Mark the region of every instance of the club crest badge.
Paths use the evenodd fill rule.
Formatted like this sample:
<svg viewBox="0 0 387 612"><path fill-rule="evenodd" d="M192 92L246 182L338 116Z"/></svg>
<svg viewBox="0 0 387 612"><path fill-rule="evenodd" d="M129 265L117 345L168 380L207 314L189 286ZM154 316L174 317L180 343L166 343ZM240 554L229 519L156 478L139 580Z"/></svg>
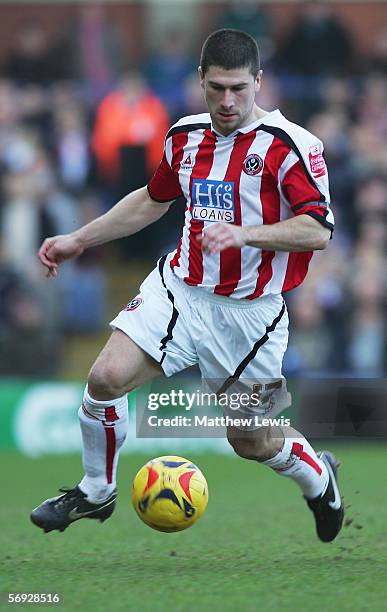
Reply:
<svg viewBox="0 0 387 612"><path fill-rule="evenodd" d="M124 309L126 311L132 311L136 309L141 305L143 301L141 297L139 296L137 296L131 300L126 306Z"/></svg>
<svg viewBox="0 0 387 612"><path fill-rule="evenodd" d="M243 171L247 174L252 176L257 175L262 171L263 167L263 160L259 155L255 154L249 154L245 159L243 163Z"/></svg>

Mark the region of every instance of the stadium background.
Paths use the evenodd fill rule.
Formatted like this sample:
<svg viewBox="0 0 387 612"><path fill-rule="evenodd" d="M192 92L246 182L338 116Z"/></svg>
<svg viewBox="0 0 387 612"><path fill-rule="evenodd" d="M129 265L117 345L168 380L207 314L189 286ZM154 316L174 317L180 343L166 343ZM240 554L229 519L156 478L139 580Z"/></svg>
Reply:
<svg viewBox="0 0 387 612"><path fill-rule="evenodd" d="M178 6L156 1L137 3L0 3L0 460L7 479L1 519L5 526L3 590L50 590L50 585L63 593L69 609L103 609L107 606L101 578L117 585L113 609L128 609L128 599L147 608L166 610L168 605L145 594L148 573L158 593L180 586L175 609L192 604L195 593L189 578L205 582L212 570L212 586L202 592L204 604L216 609L226 588L231 609L256 610L253 598L259 596L267 609L304 605L305 601L333 609L334 598L326 587L333 581L343 596L343 609L361 609L367 588L375 609L382 609L382 567L386 554L381 545L387 529L376 515L387 496L377 485L376 466L385 465L385 445L353 440L338 446L353 516L340 546L328 554L312 542L311 525L292 486L259 472L256 487L288 516L301 512L288 533L287 523L262 518L263 503L253 486L256 467L229 456L223 440L140 440L132 430L120 468L123 496L130 491L130 479L144 460L160 451L185 453L195 458L208 476L212 498L204 523L170 543L142 527L123 501L107 537L127 542L112 553L105 573L98 574L91 589L83 589L77 575L107 548L104 538L89 525L78 525L61 540L44 541L27 523L29 508L79 476L80 438L75 414L89 366L108 336L107 321L132 297L157 257L176 245L183 219L181 202L177 202L161 221L138 236L93 250L63 266L57 281L46 281L35 254L43 237L69 231L106 210L124 193L145 183L156 166L167 126L181 115L204 111L196 70L202 39L216 27L239 27L256 37L261 47L264 80L258 103L269 110L279 107L289 119L299 122L323 139L330 173L332 200L337 226L329 249L314 256L308 281L287 297L291 320L291 339L284 368L289 377L384 378L387 364L385 315L386 283L387 156L387 8L385 2L181 2ZM230 564L254 567L257 558L242 544L246 528L255 522L259 506L259 525L274 537L263 543L260 529L252 539L262 556L256 570L266 577L259 587L248 572L226 569ZM281 561L293 580L290 604L275 573ZM324 561L329 565L335 555L335 565L318 585L318 569ZM138 578L137 586L123 586L124 570ZM220 512L223 526L215 538L213 530ZM116 114L116 106L126 99L128 109ZM231 503L238 498L243 501L238 513ZM293 570L295 555L301 559L298 573ZM342 576L345 586L334 582ZM180 571L181 585L174 579Z"/></svg>

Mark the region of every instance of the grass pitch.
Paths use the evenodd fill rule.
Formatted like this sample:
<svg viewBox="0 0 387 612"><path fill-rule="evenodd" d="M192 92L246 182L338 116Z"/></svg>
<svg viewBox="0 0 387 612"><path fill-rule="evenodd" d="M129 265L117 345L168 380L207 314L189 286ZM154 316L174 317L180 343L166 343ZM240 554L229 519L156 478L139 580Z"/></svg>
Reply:
<svg viewBox="0 0 387 612"><path fill-rule="evenodd" d="M386 445L357 444L331 447L341 459L340 478L347 508L347 526L333 544L322 544L316 539L313 518L294 483L254 463L231 456L205 455L188 457L197 463L207 477L210 495L209 505L203 518L193 527L184 532L173 534L158 533L143 525L131 507L130 496L131 480L138 469L150 456L122 456L119 469L119 502L114 516L103 525L98 522L81 520L62 533L45 534L29 522L29 511L44 499L55 495L59 486L76 484L80 475L80 458L72 456L50 457L32 460L15 455L0 456L3 483L1 509L0 592L58 592L63 601L57 608L68 611L154 611L167 612L208 610L242 612L276 610L335 610L346 611L371 610L375 612L387 609L387 490L383 468L386 464ZM32 605L3 605L1 609L29 609ZM34 604L32 609L41 609L46 606Z"/></svg>

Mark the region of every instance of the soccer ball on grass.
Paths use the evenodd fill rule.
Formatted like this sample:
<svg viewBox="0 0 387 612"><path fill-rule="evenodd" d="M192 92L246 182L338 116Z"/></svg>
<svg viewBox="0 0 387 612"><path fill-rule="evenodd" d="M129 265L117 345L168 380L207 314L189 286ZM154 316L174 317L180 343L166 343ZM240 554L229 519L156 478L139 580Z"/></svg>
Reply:
<svg viewBox="0 0 387 612"><path fill-rule="evenodd" d="M143 522L154 529L165 532L174 532L183 530L193 525L202 515L206 508L208 501L208 488L206 480L199 468L190 461L184 458L176 456L162 456L151 460L142 467L134 478L132 492L132 500L134 508Z"/></svg>

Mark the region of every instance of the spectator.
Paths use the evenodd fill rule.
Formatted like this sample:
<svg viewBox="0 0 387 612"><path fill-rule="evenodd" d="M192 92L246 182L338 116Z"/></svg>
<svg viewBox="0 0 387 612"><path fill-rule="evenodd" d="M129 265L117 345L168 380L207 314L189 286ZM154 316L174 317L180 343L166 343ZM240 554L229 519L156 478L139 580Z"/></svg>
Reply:
<svg viewBox="0 0 387 612"><path fill-rule="evenodd" d="M75 194L81 193L87 184L91 167L91 154L89 144L89 135L84 111L81 106L74 103L68 103L55 108L53 117L54 129L54 140L52 144L55 151L59 177L64 188Z"/></svg>
<svg viewBox="0 0 387 612"><path fill-rule="evenodd" d="M368 128L376 134L381 134L387 137L387 85L385 76L378 74L373 74L363 80L363 86L361 94L359 98L358 105L357 119L363 126Z"/></svg>
<svg viewBox="0 0 387 612"><path fill-rule="evenodd" d="M289 348L289 354L286 360L286 370L290 373L297 373L299 372L308 373L320 371L326 366L331 349L332 339L325 329L324 313L313 292L307 291L299 291L291 302L291 310L294 320L293 324L294 328L293 335ZM318 345L319 350L315 351Z"/></svg>
<svg viewBox="0 0 387 612"><path fill-rule="evenodd" d="M387 75L387 28L384 26L374 34L376 35L369 38L370 42L372 46L369 55L365 59L363 63L364 65L364 70L365 74L374 73L386 77Z"/></svg>
<svg viewBox="0 0 387 612"><path fill-rule="evenodd" d="M387 263L385 255L385 248L387 237L386 227L387 207L387 197L384 201L384 213L381 218L371 215L361 224L359 240L356 246L351 267L350 280L350 287L353 298L353 304L350 340L348 350L348 355L350 368L364 376L374 375L381 376L385 365L386 328L385 317L385 307L387 295Z"/></svg>
<svg viewBox="0 0 387 612"><path fill-rule="evenodd" d="M353 213L357 223L357 232L355 236L356 241L360 239L362 225L366 222L371 221L376 221L382 225L385 225L387 217L387 174L371 174L362 180L357 187L353 207Z"/></svg>
<svg viewBox="0 0 387 612"><path fill-rule="evenodd" d="M67 262L64 266L60 281L62 316L62 329L67 332L76 333L94 332L104 329L106 323L107 309L107 289L105 273L95 252L83 254L77 262Z"/></svg>
<svg viewBox="0 0 387 612"><path fill-rule="evenodd" d="M104 272L98 260L98 251L94 250L80 257L76 262L67 262L63 267L63 274L58 278L57 286L61 299L61 325L63 330L74 332L94 331L100 329L106 320L106 296L107 290ZM85 204L86 207L95 204L79 194L79 200L74 199L68 192L61 190L49 165L40 164L39 173L44 174L37 183L35 191L36 203L53 227L53 234L63 234L73 230L81 225L88 212L81 209L81 204Z"/></svg>
<svg viewBox="0 0 387 612"><path fill-rule="evenodd" d="M21 114L20 109L20 101L17 90L12 82L4 79L5 80L0 80L0 165L4 165L4 160L7 154L9 148L12 144L16 133L20 127Z"/></svg>
<svg viewBox="0 0 387 612"><path fill-rule="evenodd" d="M35 134L25 130L20 130L3 159L6 170L3 181L4 191L4 199L1 220L1 230L4 244L11 261L15 268L23 271L35 269L36 251L40 244L43 236L60 233L64 233L75 228L80 222L80 218L77 203L70 195L60 190L50 163Z"/></svg>
<svg viewBox="0 0 387 612"><path fill-rule="evenodd" d="M186 32L176 29L169 29L158 44L157 48L147 57L144 67L144 73L150 87L165 105L169 113L172 123L185 112L185 102L184 91L181 85L184 81L196 67L195 63L190 54L188 45L189 37Z"/></svg>
<svg viewBox="0 0 387 612"><path fill-rule="evenodd" d="M43 160L44 154L34 133L19 128L12 142L3 153L3 163L6 170L3 179L4 197L0 225L2 240L11 264L15 269L31 276L36 268L36 250L39 246L42 234L53 233L54 227L45 210L40 208L37 201L37 184L43 180L43 176L40 172L40 165Z"/></svg>
<svg viewBox="0 0 387 612"><path fill-rule="evenodd" d="M306 127L318 136L324 143L324 154L329 170L330 181L333 187L332 191L334 198L334 202L337 208L337 214L342 215L343 220L346 219L341 230L353 234L354 230L353 209L354 185L354 178L350 161L351 153L351 143L349 131L349 119L344 107L340 105L329 107L329 110L313 115Z"/></svg>
<svg viewBox="0 0 387 612"><path fill-rule="evenodd" d="M358 179L365 178L372 174L378 173L383 174L387 172L387 145L385 136L382 131L377 132L372 125L370 125L367 120L365 123L358 123L350 128L351 149L350 162L352 169L352 175Z"/></svg>
<svg viewBox="0 0 387 612"><path fill-rule="evenodd" d="M13 296L15 294L18 284L18 275L7 260L6 254L3 242L0 239L0 339L2 339L6 333L7 328L11 320L12 314L12 308L14 300ZM2 343L0 340L0 346Z"/></svg>
<svg viewBox="0 0 387 612"><path fill-rule="evenodd" d="M147 182L151 174L156 168L162 156L164 140L169 126L168 115L164 106L157 96L151 93L147 88L141 75L135 71L124 75L121 80L120 87L103 99L98 108L92 139L92 149L96 158L98 175L106 187L110 188L113 194L112 201L118 195L122 195ZM117 184L120 193L115 192Z"/></svg>
<svg viewBox="0 0 387 612"><path fill-rule="evenodd" d="M293 335L294 339L291 345L286 365L288 371L298 373L308 373L325 370L337 373L345 368L345 359L346 333L345 320L347 271L350 258L350 250L348 242L338 229L334 242L329 246L329 250L321 257L317 254L310 265L313 272L301 287L287 295L288 306L292 316L294 328Z"/></svg>
<svg viewBox="0 0 387 612"><path fill-rule="evenodd" d="M62 62L63 56L56 54L48 39L46 32L42 24L38 20L28 19L21 24L15 36L15 45L10 51L2 67L3 76L17 81L20 85L33 84L41 86L45 86L51 83L56 79L64 78L63 66Z"/></svg>
<svg viewBox="0 0 387 612"><path fill-rule="evenodd" d="M81 84L88 104L93 106L97 103L111 90L124 67L124 52L119 33L115 27L108 21L103 4L84 4L77 7L75 16L64 30L64 34L57 50L65 59L65 70L67 78L77 81Z"/></svg>
<svg viewBox="0 0 387 612"><path fill-rule="evenodd" d="M307 0L303 5L303 11L288 33L280 53L280 65L286 72L297 75L320 76L330 76L346 74L349 69L353 67L354 53L353 45L349 31L336 17L328 4L321 1Z"/></svg>
<svg viewBox="0 0 387 612"><path fill-rule="evenodd" d="M60 363L61 351L61 341L58 330L58 322L55 315L54 291L41 291L38 285L25 278L22 272L16 270L9 262L4 244L0 241L0 375L5 376L15 375L20 376L50 376L55 374Z"/></svg>
<svg viewBox="0 0 387 612"><path fill-rule="evenodd" d="M183 83L182 87L182 91L184 96L184 103L185 111L187 115L207 112L207 110L201 88L198 85L198 74L197 70L196 70L188 75Z"/></svg>
<svg viewBox="0 0 387 612"><path fill-rule="evenodd" d="M258 43L263 64L266 65L273 54L274 48L272 38L272 22L270 14L257 0L233 0L220 14L218 20L215 25L218 29L225 28L231 28L244 31L251 35Z"/></svg>

